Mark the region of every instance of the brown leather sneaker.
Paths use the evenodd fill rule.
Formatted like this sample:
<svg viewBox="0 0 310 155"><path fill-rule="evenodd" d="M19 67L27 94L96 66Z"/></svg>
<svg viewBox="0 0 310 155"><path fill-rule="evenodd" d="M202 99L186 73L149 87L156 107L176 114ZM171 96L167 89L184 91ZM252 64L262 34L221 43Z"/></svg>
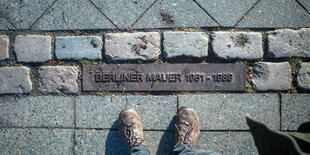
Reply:
<svg viewBox="0 0 310 155"><path fill-rule="evenodd" d="M141 144L144 146L146 146L146 144L143 133L143 129L142 125L141 120L137 112L133 109L125 109L127 110L123 110L119 115L118 124L119 134L121 139L125 145L126 149L130 152L131 148L135 146L137 146Z"/></svg>
<svg viewBox="0 0 310 155"><path fill-rule="evenodd" d="M175 145L173 146L183 145L181 144L186 144L191 148L193 149L198 139L200 131L200 124L197 112L194 109L182 107L178 110L175 127Z"/></svg>

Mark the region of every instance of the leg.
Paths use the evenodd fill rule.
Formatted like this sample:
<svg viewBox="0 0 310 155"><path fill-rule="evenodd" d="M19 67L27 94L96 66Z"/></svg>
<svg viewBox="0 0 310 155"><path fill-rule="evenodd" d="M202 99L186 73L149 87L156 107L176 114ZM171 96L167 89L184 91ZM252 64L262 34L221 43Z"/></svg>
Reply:
<svg viewBox="0 0 310 155"><path fill-rule="evenodd" d="M150 151L144 146L146 146L146 142L144 138L142 125L141 120L137 112L133 109L128 109L122 111L119 116L118 122L118 126L120 137L124 144L129 154L136 155L150 155Z"/></svg>
<svg viewBox="0 0 310 155"><path fill-rule="evenodd" d="M194 109L189 108L181 107L178 111L175 127L176 131L175 132L175 143L174 147L173 154L178 155L176 154L189 155L220 155L219 153L202 150L192 150L194 147L198 139L200 131L200 124L199 120L198 115Z"/></svg>

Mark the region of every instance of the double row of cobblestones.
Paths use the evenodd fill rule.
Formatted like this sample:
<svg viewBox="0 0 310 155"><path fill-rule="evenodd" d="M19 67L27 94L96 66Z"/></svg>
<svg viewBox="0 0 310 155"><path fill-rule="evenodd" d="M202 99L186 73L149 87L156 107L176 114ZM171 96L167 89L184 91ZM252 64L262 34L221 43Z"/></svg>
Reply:
<svg viewBox="0 0 310 155"><path fill-rule="evenodd" d="M164 59L178 59L186 57L193 58L203 58L210 57L214 54L215 58L225 62L237 61L238 60L254 61L249 72L249 77L255 91L286 91L291 89L293 77L290 64L287 62L256 62L265 59L276 59L297 57L304 58L310 58L310 29L304 28L299 30L293 30L285 29L268 32L266 41L267 47L264 59L264 50L263 34L260 32L225 32L223 31L207 33L203 32L182 32L173 31L163 32L162 42L163 52L161 52L161 34L157 32L115 33L109 33L104 36L104 43L101 36L56 36L54 41L52 36L32 35L18 35L15 37L14 50L18 63L32 64L33 63L43 63L53 60L53 52L52 47L55 47L55 60L77 60L86 59L98 61L105 59L115 61L124 61L139 60L154 61L158 59L162 53ZM74 66L42 66L38 68L39 85L38 92L45 93L77 93L82 91L79 88L79 68ZM3 85L0 89L0 94L29 93L32 91L32 81L30 77L31 69L26 67L2 67L0 70L0 80ZM297 74L297 83L300 88L306 90L310 89L310 63L302 63L299 71ZM9 40L7 36L1 34L0 41L0 60L9 58ZM55 42L55 46L51 44ZM213 54L208 54L213 51Z"/></svg>

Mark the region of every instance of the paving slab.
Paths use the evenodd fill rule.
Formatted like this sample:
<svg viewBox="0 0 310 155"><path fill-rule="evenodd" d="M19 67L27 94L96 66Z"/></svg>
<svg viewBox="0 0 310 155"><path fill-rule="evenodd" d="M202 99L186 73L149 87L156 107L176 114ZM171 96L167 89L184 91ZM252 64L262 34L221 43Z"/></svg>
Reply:
<svg viewBox="0 0 310 155"><path fill-rule="evenodd" d="M55 2L55 3L31 28L33 30L72 30L81 29L85 30L94 29L108 29L117 28L89 1L85 0L59 0Z"/></svg>
<svg viewBox="0 0 310 155"><path fill-rule="evenodd" d="M294 0L263 0L258 3L237 25L237 27L242 28L290 28L309 27L310 25L309 21L310 19L310 14L305 10Z"/></svg>
<svg viewBox="0 0 310 155"><path fill-rule="evenodd" d="M75 154L79 155L82 154L98 154L117 155L122 155L127 153L126 149L119 136L119 135L118 131L106 130L76 130L75 137L76 144L75 147Z"/></svg>
<svg viewBox="0 0 310 155"><path fill-rule="evenodd" d="M212 151L220 153L224 155L232 155L230 154L239 155L257 155L258 153L254 143L254 141L250 132L240 132L229 131L225 132L201 132L198 140L197 145L195 148L197 150L201 149L206 150Z"/></svg>
<svg viewBox="0 0 310 155"><path fill-rule="evenodd" d="M74 143L73 140L73 130L69 129L15 129L0 129L0 153L3 154L73 154Z"/></svg>
<svg viewBox="0 0 310 155"><path fill-rule="evenodd" d="M281 129L284 130L297 130L297 129L302 123L309 122L310 120L310 94L282 94L281 101Z"/></svg>
<svg viewBox="0 0 310 155"><path fill-rule="evenodd" d="M159 56L161 54L160 45L160 41L161 35L157 32L138 32L136 33L108 33L105 37L105 55L107 59L114 60L126 61L133 60L156 60Z"/></svg>
<svg viewBox="0 0 310 155"><path fill-rule="evenodd" d="M15 39L14 50L17 58L17 62L24 62L28 63L31 62L38 63L42 63L51 60L52 58L51 50L52 46L52 36L30 35L25 36L21 35L17 35Z"/></svg>
<svg viewBox="0 0 310 155"><path fill-rule="evenodd" d="M68 59L77 60L85 58L86 59L101 59L102 57L101 51L103 46L103 42L101 37L99 36L72 36L68 37L56 37L55 42L55 52L56 58L61 60L64 59Z"/></svg>
<svg viewBox="0 0 310 155"><path fill-rule="evenodd" d="M252 80L253 88L257 91L266 91L270 90L274 91L289 90L291 87L292 80L291 69L290 64L287 62L278 63L264 62L256 62L258 63L254 63L253 68L254 76Z"/></svg>
<svg viewBox="0 0 310 155"><path fill-rule="evenodd" d="M26 67L3 67L1 68L0 69L0 86L1 84L0 90L0 94L16 94L14 93L26 94L30 93L32 90L32 83L30 79L30 69Z"/></svg>
<svg viewBox="0 0 310 155"><path fill-rule="evenodd" d="M143 128L146 129L167 130L174 130L175 119L174 116L176 115L177 105L177 97L175 96L127 96L127 108L134 108L139 114L142 120Z"/></svg>
<svg viewBox="0 0 310 155"><path fill-rule="evenodd" d="M208 42L209 38L207 34L203 32L176 32L170 31L172 32L164 32L163 37L163 45L164 49L163 54L164 58L168 59L170 58L174 58L179 56L183 56L199 58L203 58L208 56Z"/></svg>
<svg viewBox="0 0 310 155"><path fill-rule="evenodd" d="M38 90L43 93L70 93L68 94L76 93L80 90L79 89L77 82L78 78L78 72L76 67L68 66L43 66L38 69L39 74L39 86Z"/></svg>
<svg viewBox="0 0 310 155"><path fill-rule="evenodd" d="M262 40L262 34L258 32L228 32L222 31L220 32L214 32L211 34L212 42L212 48L215 54L215 57L227 60L257 60L262 58L263 57Z"/></svg>
<svg viewBox="0 0 310 155"><path fill-rule="evenodd" d="M15 29L6 19L0 16L0 30L6 30L11 29Z"/></svg>
<svg viewBox="0 0 310 155"><path fill-rule="evenodd" d="M178 98L179 103L179 107L183 107L181 106L192 108L196 110L200 119L201 125L201 130L247 130L249 129L246 123L245 116L248 114L256 120L266 123L270 127L274 129L278 129L280 125L279 114L279 98L277 94L207 94L203 95L179 95Z"/></svg>
<svg viewBox="0 0 310 155"><path fill-rule="evenodd" d="M174 142L174 132L170 131L144 131L144 135L147 142L148 148L150 150L151 154L167 155L171 155L172 153Z"/></svg>
<svg viewBox="0 0 310 155"><path fill-rule="evenodd" d="M302 57L309 58L310 56L310 28L303 28L299 30L283 29L278 30L274 31L268 33L267 38L268 49L267 50L267 56L271 58L285 58L298 57Z"/></svg>
<svg viewBox="0 0 310 155"><path fill-rule="evenodd" d="M297 74L297 83L299 88L306 90L310 90L310 63L301 63L300 66L300 68Z"/></svg>
<svg viewBox="0 0 310 155"><path fill-rule="evenodd" d="M117 129L117 122L119 114L122 110L126 109L126 97L122 96L94 96L88 95L90 96L78 96L76 99L76 127L81 128L108 128Z"/></svg>
<svg viewBox="0 0 310 155"><path fill-rule="evenodd" d="M248 1L240 0L197 0L197 3L200 5L223 27L233 27L249 9L255 4L257 0L246 0Z"/></svg>
<svg viewBox="0 0 310 155"><path fill-rule="evenodd" d="M163 1L157 1L139 20L133 27L133 29L137 29L158 28L164 28L185 27L215 27L220 26L216 22L203 11L194 1L182 0L165 0Z"/></svg>
<svg viewBox="0 0 310 155"><path fill-rule="evenodd" d="M51 96L30 96L28 97L1 97L0 104L0 117L1 115L0 126L3 127L57 127L61 128L63 127L70 128L68 127L74 128L74 108L73 97Z"/></svg>
<svg viewBox="0 0 310 155"><path fill-rule="evenodd" d="M41 0L21 1L1 0L0 2L0 6L1 10L0 13L13 23L17 29L27 29L45 12L48 7L52 5L52 3L56 0Z"/></svg>
<svg viewBox="0 0 310 155"><path fill-rule="evenodd" d="M301 5L307 9L309 12L310 10L310 1L306 0L298 0L301 4Z"/></svg>
<svg viewBox="0 0 310 155"><path fill-rule="evenodd" d="M0 35L0 61L6 59L10 58L9 57L9 38L5 35Z"/></svg>
<svg viewBox="0 0 310 155"><path fill-rule="evenodd" d="M125 1L125 0L120 1L108 0L90 0L111 20L118 28L125 29L130 28L130 27L138 18L143 12L147 10L147 9L155 0L142 1L140 0Z"/></svg>

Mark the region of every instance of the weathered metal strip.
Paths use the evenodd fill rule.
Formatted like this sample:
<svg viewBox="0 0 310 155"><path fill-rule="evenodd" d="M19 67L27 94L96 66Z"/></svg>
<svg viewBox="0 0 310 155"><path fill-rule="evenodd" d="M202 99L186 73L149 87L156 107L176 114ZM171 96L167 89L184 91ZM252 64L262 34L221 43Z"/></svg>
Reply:
<svg viewBox="0 0 310 155"><path fill-rule="evenodd" d="M243 64L83 64L83 91L245 91L246 87L246 66Z"/></svg>

